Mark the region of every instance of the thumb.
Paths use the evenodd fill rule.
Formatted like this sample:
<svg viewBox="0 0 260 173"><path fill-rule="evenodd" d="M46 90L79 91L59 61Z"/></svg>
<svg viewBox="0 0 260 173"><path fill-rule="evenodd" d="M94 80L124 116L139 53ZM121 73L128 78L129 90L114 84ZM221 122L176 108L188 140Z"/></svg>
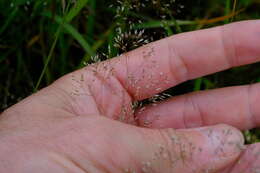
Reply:
<svg viewBox="0 0 260 173"><path fill-rule="evenodd" d="M213 126L188 130L176 130L171 129L163 130L141 129L145 135L145 138L141 138L133 143L137 144L128 151L132 151L133 159L136 164L134 169L129 168L125 172L162 173L160 172L169 173L177 172L184 173L214 173L222 170L234 162L240 154L244 142L242 134L236 129L230 126L224 125Z"/></svg>

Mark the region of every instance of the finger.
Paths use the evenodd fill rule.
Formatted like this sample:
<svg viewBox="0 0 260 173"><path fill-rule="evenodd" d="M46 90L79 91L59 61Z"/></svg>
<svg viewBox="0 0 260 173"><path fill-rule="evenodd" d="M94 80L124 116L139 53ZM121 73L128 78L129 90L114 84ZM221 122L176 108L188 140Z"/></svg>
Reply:
<svg viewBox="0 0 260 173"><path fill-rule="evenodd" d="M125 163L122 156L120 156L121 160L119 167L126 172L162 173L161 172L167 173L178 172L192 173L209 172L216 172L226 167L236 161L241 152L241 148L243 145L243 137L239 131L229 126L223 125L216 126L208 127L198 129L188 130L183 130L175 131L171 129L158 131L158 130L142 129L140 133L139 128L137 134L133 134L117 141L116 140L117 146L125 146L125 151L130 151L129 156L132 158ZM117 154L112 157L116 159Z"/></svg>
<svg viewBox="0 0 260 173"><path fill-rule="evenodd" d="M140 125L156 128L185 128L198 127L208 125L213 125L223 123L231 125L243 130L254 128L260 126L260 110L259 106L260 98L260 84L253 84L255 85L238 86L199 92L178 96L161 103L143 108L136 113L136 117L138 117Z"/></svg>
<svg viewBox="0 0 260 173"><path fill-rule="evenodd" d="M223 173L259 173L260 171L260 144L254 144L245 148L245 150L241 155L239 160L232 166L226 169Z"/></svg>
<svg viewBox="0 0 260 173"><path fill-rule="evenodd" d="M260 20L235 23L210 29L203 30L176 35L147 45L134 51L128 53L119 58L106 63L113 63L113 67L114 73L119 80L135 100L139 100L147 98L168 88L187 80L219 71L227 69L231 67L252 63L260 60Z"/></svg>

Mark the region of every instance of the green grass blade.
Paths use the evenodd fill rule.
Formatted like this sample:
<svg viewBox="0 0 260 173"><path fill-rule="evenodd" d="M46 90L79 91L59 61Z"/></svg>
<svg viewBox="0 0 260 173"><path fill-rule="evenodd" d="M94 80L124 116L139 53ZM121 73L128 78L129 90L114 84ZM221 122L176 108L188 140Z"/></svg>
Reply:
<svg viewBox="0 0 260 173"><path fill-rule="evenodd" d="M76 40L78 41L78 42L87 53L92 56L93 55L95 54L93 50L92 51L91 47L81 34L71 25L64 21L63 20L61 17L57 16L56 15L54 19L58 24L62 24L64 29ZM48 17L50 18L52 17L51 13L44 13L43 15Z"/></svg>
<svg viewBox="0 0 260 173"><path fill-rule="evenodd" d="M165 31L166 31L168 36L174 35L173 34L173 32L170 26L169 25L165 25L167 26L164 26Z"/></svg>
<svg viewBox="0 0 260 173"><path fill-rule="evenodd" d="M0 35L6 30L11 22L15 17L18 11L18 10L17 6L8 17L5 23L0 29Z"/></svg>
<svg viewBox="0 0 260 173"><path fill-rule="evenodd" d="M202 87L203 78L198 78L200 79L196 79L194 83L194 91L199 91L203 88Z"/></svg>
<svg viewBox="0 0 260 173"><path fill-rule="evenodd" d="M96 42L92 45L92 49L94 53L95 52L102 46L106 43L106 40L110 40L108 39L114 40L114 34L113 34L115 26L116 28L116 23L113 23L109 29L99 37L102 39L95 41ZM91 56L94 56L92 55L86 54L82 59L78 67L79 68L81 68L86 65L83 65L90 60ZM117 54L114 51L115 55ZM113 38L111 38L112 36Z"/></svg>
<svg viewBox="0 0 260 173"><path fill-rule="evenodd" d="M177 23L179 26L184 25L193 25L198 23L195 21L187 21L183 20L167 21L169 20L163 21L159 21L153 20L155 21L144 22L146 23L137 24L132 28L137 29L153 28L158 28L163 27L166 22L168 25L169 26L175 26Z"/></svg>
<svg viewBox="0 0 260 173"><path fill-rule="evenodd" d="M77 0L75 5L68 13L65 17L65 21L68 23L70 23L74 17L76 17L85 6L88 2L88 0Z"/></svg>
<svg viewBox="0 0 260 173"><path fill-rule="evenodd" d="M179 24L175 18L171 17L173 22L174 22L174 24L176 28L177 33L181 33L182 31L182 30Z"/></svg>
<svg viewBox="0 0 260 173"><path fill-rule="evenodd" d="M34 93L35 92L37 91L39 87L43 77L47 69L47 68L52 56L57 43L59 36L60 33L62 28L62 25L60 25L55 35L55 39L52 45L51 49L47 58L43 69L40 76L34 89Z"/></svg>
<svg viewBox="0 0 260 173"><path fill-rule="evenodd" d="M233 5L232 13L233 15L236 11L237 4L237 0L234 0ZM231 22L234 21L235 16L232 16L231 21Z"/></svg>
<svg viewBox="0 0 260 173"><path fill-rule="evenodd" d="M96 0L92 0L89 2L90 12L90 13L88 17L87 26L87 34L86 34L89 38L93 38L94 30L95 23L96 7Z"/></svg>
<svg viewBox="0 0 260 173"><path fill-rule="evenodd" d="M231 0L226 0L225 11L225 15L227 15L231 13ZM229 23L229 18L225 20L225 24Z"/></svg>

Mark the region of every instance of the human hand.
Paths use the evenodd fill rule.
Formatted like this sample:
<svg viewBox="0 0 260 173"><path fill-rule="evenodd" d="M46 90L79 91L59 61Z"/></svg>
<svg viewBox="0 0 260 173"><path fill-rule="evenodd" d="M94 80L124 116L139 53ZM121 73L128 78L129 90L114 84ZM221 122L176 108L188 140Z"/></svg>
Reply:
<svg viewBox="0 0 260 173"><path fill-rule="evenodd" d="M240 132L228 124L240 129L250 129L260 125L260 110L258 106L260 99L260 85L241 86L194 93L176 97L152 106L132 112L132 102L148 98L181 82L236 66L260 61L260 21L245 21L215 28L181 34L155 42L116 58L97 64L91 65L67 75L58 80L50 86L27 98L4 112L0 117L0 172L17 173L40 172L51 172L120 173L170 173L174 172L189 173L235 173L239 172L248 173L256 173L260 171L260 145L243 146L243 138ZM228 125L216 125L224 123Z"/></svg>

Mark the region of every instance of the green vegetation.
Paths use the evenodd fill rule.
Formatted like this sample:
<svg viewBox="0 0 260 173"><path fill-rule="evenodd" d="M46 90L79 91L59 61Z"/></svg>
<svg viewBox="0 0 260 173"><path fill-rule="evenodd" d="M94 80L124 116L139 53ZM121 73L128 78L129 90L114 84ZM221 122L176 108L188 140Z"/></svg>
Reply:
<svg viewBox="0 0 260 173"><path fill-rule="evenodd" d="M49 84L59 77L67 73L90 63L111 58L117 55L136 48L140 46L167 36L183 32L195 30L247 19L260 19L260 0L254 0L144 0L105 0L39 0L35 1L31 0L1 0L0 5L0 94L1 99L0 104L0 112L6 108L40 88ZM174 88L174 95L194 91L259 82L260 80L260 71L259 64L253 64L204 77L193 81L189 81ZM256 130L245 133L249 143L259 140L260 132Z"/></svg>

